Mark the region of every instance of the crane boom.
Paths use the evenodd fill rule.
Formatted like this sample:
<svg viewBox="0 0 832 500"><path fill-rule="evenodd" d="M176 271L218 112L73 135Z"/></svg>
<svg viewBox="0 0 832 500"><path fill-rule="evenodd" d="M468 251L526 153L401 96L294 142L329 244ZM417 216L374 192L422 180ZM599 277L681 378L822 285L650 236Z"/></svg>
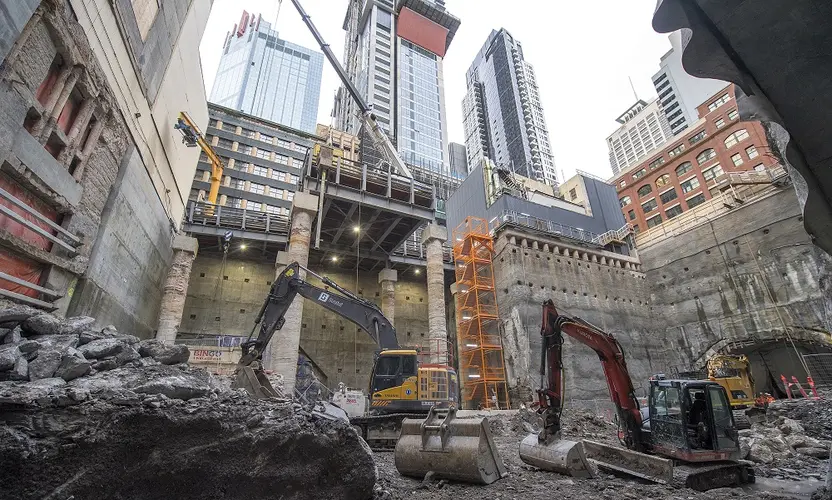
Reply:
<svg viewBox="0 0 832 500"><path fill-rule="evenodd" d="M212 204L216 204L224 167L222 161L213 148L207 141L202 133L190 117L186 112L180 112L174 128L180 131L183 137L183 142L188 147L195 147L199 146L209 159L212 167L210 188L207 201Z"/></svg>
<svg viewBox="0 0 832 500"><path fill-rule="evenodd" d="M374 114L355 86L348 77L346 72L312 21L298 0L291 0L300 15L321 49L358 107L364 124L377 146L381 148L388 160L397 171L411 180L413 175L402 159L389 137L379 125Z"/></svg>

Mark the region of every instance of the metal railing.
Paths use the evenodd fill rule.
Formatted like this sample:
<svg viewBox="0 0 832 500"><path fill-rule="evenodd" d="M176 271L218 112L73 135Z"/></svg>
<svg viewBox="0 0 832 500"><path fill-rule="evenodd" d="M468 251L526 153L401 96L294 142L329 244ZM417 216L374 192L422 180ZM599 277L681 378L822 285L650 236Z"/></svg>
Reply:
<svg viewBox="0 0 832 500"><path fill-rule="evenodd" d="M625 225L616 230L607 231L595 238L594 242L600 246L604 246L613 241L619 241L623 242L633 231L633 226L626 222Z"/></svg>
<svg viewBox="0 0 832 500"><path fill-rule="evenodd" d="M757 184L769 184L776 183L789 177L787 170L782 165L777 165L762 171L755 170L739 172L728 172L714 179L716 185L720 186L724 184L738 185Z"/></svg>
<svg viewBox="0 0 832 500"><path fill-rule="evenodd" d="M187 206L186 219L187 224L219 227L233 229L247 230L282 235L288 235L289 219L287 215L281 215L255 210L250 210L210 204L205 202L189 201Z"/></svg>
<svg viewBox="0 0 832 500"><path fill-rule="evenodd" d="M565 237L596 245L601 235L593 232L555 222L550 220L543 219L526 214L506 210L500 213L496 218L495 230L506 224L524 226L545 233L561 237Z"/></svg>
<svg viewBox="0 0 832 500"><path fill-rule="evenodd" d="M425 250L421 240L422 229L421 228L416 231L398 247L393 252L393 256L400 256L425 260L426 258ZM453 262L453 253L451 247L445 242L443 242L443 261L447 263Z"/></svg>
<svg viewBox="0 0 832 500"><path fill-rule="evenodd" d="M821 354L807 354L802 356L812 375L814 381L817 386L821 386L827 389L832 389L832 354L827 353Z"/></svg>

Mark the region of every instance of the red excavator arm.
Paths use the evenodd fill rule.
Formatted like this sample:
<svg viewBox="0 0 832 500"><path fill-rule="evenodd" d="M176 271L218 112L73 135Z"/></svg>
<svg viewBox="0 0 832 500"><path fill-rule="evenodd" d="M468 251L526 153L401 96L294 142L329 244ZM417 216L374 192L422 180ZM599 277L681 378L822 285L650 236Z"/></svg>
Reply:
<svg viewBox="0 0 832 500"><path fill-rule="evenodd" d="M546 385L538 390L539 412L543 415L545 436L553 436L561 430L560 418L564 400L562 355L563 333L594 349L601 362L612 400L615 404L620 426L625 444L629 449L644 451L646 443L642 443L641 434L642 418L639 405L627 367L622 347L614 337L579 318L560 315L557 311L552 300L544 301L541 331L542 339L541 376L546 378Z"/></svg>

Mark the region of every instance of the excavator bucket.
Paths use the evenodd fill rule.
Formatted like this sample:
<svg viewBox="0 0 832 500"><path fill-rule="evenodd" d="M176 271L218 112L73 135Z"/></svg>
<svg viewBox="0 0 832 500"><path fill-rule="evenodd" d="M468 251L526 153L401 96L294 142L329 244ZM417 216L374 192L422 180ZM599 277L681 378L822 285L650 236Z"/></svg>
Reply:
<svg viewBox="0 0 832 500"><path fill-rule="evenodd" d="M249 366L238 366L236 378L231 386L234 389L243 388L253 397L257 399L279 398L280 396L275 390L262 370L253 368Z"/></svg>
<svg viewBox="0 0 832 500"><path fill-rule="evenodd" d="M519 448L519 454L523 462L541 469L581 478L591 477L592 474L587 464L582 443L578 442L559 439L559 434L548 440L543 439L536 433L532 433L521 442Z"/></svg>
<svg viewBox="0 0 832 500"><path fill-rule="evenodd" d="M671 484L674 477L673 460L659 457L597 442L584 440L583 445L587 460L599 468L610 472L623 474L662 484Z"/></svg>
<svg viewBox="0 0 832 500"><path fill-rule="evenodd" d="M401 433L395 448L395 464L398 471L404 475L421 478L430 472L442 478L480 484L491 484L505 475L506 471L493 440L487 418L456 418L456 408L438 409L434 407L430 411L426 419L406 419L402 422Z"/></svg>

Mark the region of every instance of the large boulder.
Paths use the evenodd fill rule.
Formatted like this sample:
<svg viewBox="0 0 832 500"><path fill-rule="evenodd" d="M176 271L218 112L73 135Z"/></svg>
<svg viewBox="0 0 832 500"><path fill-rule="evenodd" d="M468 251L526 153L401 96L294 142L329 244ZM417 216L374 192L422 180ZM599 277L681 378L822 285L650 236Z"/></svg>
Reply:
<svg viewBox="0 0 832 500"><path fill-rule="evenodd" d="M805 430L801 424L796 421L789 418L783 417L777 426L784 436L793 435L801 435L805 434Z"/></svg>
<svg viewBox="0 0 832 500"><path fill-rule="evenodd" d="M21 328L18 326L6 332L3 338L3 343L6 344L19 343L22 339Z"/></svg>
<svg viewBox="0 0 832 500"><path fill-rule="evenodd" d="M18 359L22 354L17 346L2 346L6 348L0 348L0 371L11 370L15 365Z"/></svg>
<svg viewBox="0 0 832 500"><path fill-rule="evenodd" d="M36 380L49 378L53 377L56 371L60 365L63 354L60 350L52 348L39 349L38 356L29 365L29 376L30 380Z"/></svg>
<svg viewBox="0 0 832 500"><path fill-rule="evenodd" d="M163 364L169 365L187 362L190 354L187 346L181 345L168 345L154 339L141 341L139 344L139 353L143 356L149 356Z"/></svg>
<svg viewBox="0 0 832 500"><path fill-rule="evenodd" d="M68 382L88 374L91 370L91 363L81 357L66 352L62 357L61 362L58 368L55 372L55 377L58 377Z"/></svg>
<svg viewBox="0 0 832 500"><path fill-rule="evenodd" d="M104 358L110 356L114 356L122 352L127 347L128 347L126 343L118 339L112 338L107 338L93 341L78 347L78 350L83 354L85 358L94 359Z"/></svg>
<svg viewBox="0 0 832 500"><path fill-rule="evenodd" d="M750 448L750 452L748 456L749 459L755 462L758 462L766 464L771 464L774 459L774 455L771 449L767 446L760 442L758 442L753 444Z"/></svg>
<svg viewBox="0 0 832 500"><path fill-rule="evenodd" d="M74 348L78 346L79 342L79 336L75 334L63 334L59 335L39 335L27 337L29 338L27 339L38 343L41 348L55 348L60 349L70 347Z"/></svg>
<svg viewBox="0 0 832 500"><path fill-rule="evenodd" d="M797 453L819 459L828 459L830 456L830 452L828 448L814 447L806 447L804 448L797 448Z"/></svg>
<svg viewBox="0 0 832 500"><path fill-rule="evenodd" d="M378 476L370 449L347 422L335 421L308 412L288 401L251 399L244 392L218 390L204 371L162 365L148 368L124 368L80 378L65 385L62 380L47 379L26 383L0 382L0 422L14 422L14 428L0 425L0 470L4 471L3 491L14 492L15 498L47 498L58 490L60 498L200 499L215 498L249 500L257 498L370 500ZM165 378L185 376L205 395L184 401L163 396L164 392L142 393L118 385L118 381L163 385ZM110 378L106 389L96 393L84 390L80 382L102 377Z"/></svg>
<svg viewBox="0 0 832 500"><path fill-rule="evenodd" d="M22 325L25 332L29 334L40 335L56 335L60 333L61 329L61 320L57 317L47 313L42 312L39 314L28 318Z"/></svg>
<svg viewBox="0 0 832 500"><path fill-rule="evenodd" d="M8 325L12 326L25 321L31 317L43 313L39 310L25 305L13 304L5 302L0 307L0 325L4 326Z"/></svg>

